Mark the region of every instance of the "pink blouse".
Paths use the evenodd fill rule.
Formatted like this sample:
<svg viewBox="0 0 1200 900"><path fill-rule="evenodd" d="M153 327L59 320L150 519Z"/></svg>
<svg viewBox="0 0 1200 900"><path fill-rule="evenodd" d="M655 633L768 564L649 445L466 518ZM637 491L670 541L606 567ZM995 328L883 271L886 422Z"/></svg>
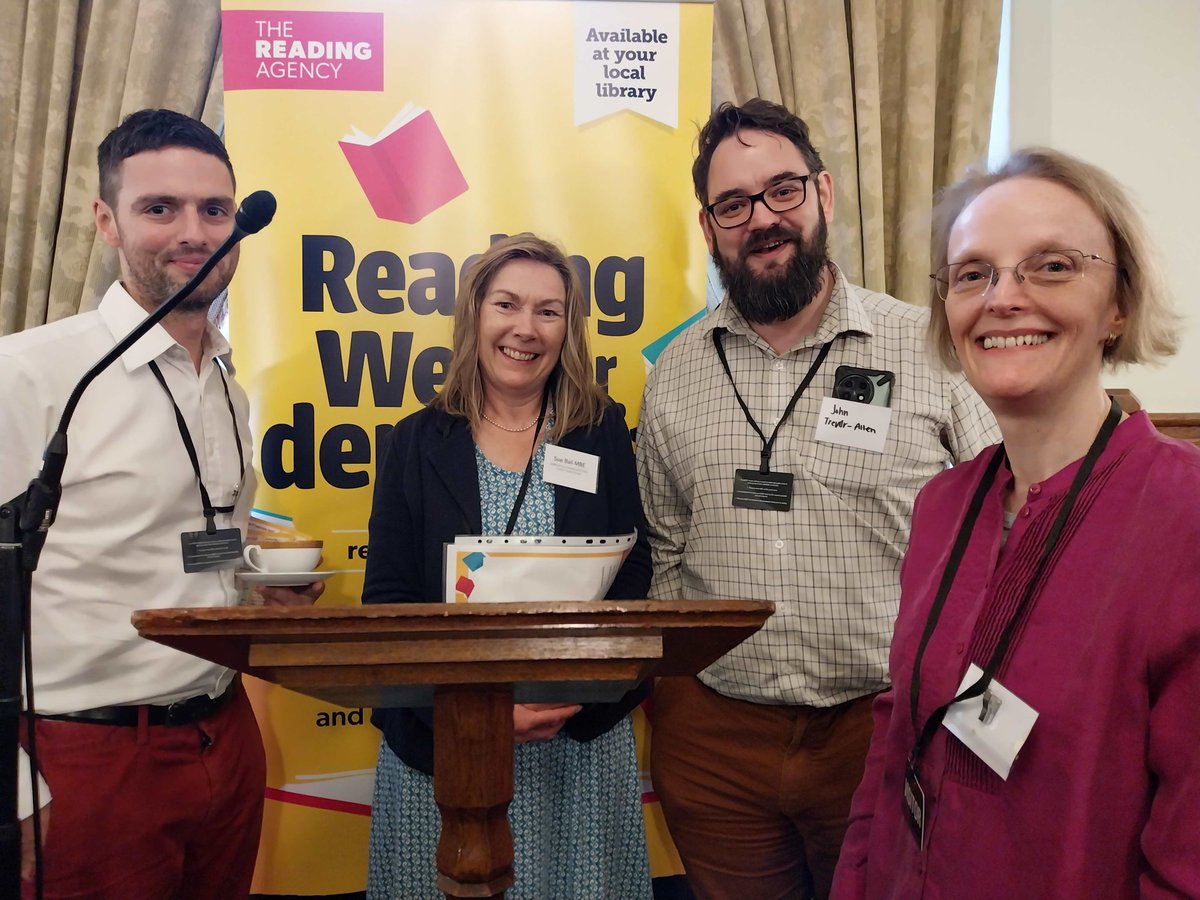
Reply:
<svg viewBox="0 0 1200 900"><path fill-rule="evenodd" d="M875 733L863 782L857 792L832 894L838 898L1065 898L1200 897L1200 449L1159 435L1142 412L1120 423L1082 492L1051 560L1045 581L1018 630L996 678L1040 714L1006 782L945 729L939 728L917 765L926 800L925 851L920 851L901 811L905 761L915 739L909 704L913 661L955 536L992 450L933 479L917 498L910 546L902 567L902 598L889 662L893 688L875 703ZM1046 537L1079 462L1030 488L1002 553L1003 497L1012 480L1003 468L988 496L922 665L919 722L952 697L971 661L983 668L1032 574Z"/></svg>

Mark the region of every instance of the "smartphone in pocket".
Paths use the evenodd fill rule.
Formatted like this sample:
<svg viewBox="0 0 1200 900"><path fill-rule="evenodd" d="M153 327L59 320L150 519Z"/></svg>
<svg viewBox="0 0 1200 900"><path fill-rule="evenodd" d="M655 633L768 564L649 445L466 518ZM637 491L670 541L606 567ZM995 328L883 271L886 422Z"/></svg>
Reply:
<svg viewBox="0 0 1200 900"><path fill-rule="evenodd" d="M832 396L837 399L877 406L889 407L895 378L892 372L843 365L838 367L835 373L835 382Z"/></svg>

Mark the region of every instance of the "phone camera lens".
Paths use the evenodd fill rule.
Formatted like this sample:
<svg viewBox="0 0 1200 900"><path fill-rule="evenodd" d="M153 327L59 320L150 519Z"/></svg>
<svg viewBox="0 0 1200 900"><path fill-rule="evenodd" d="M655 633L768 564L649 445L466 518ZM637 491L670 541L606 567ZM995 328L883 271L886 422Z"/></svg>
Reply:
<svg viewBox="0 0 1200 900"><path fill-rule="evenodd" d="M835 386L834 396L839 399L853 402L870 403L874 396L874 386L869 378L860 374L849 374L840 379Z"/></svg>

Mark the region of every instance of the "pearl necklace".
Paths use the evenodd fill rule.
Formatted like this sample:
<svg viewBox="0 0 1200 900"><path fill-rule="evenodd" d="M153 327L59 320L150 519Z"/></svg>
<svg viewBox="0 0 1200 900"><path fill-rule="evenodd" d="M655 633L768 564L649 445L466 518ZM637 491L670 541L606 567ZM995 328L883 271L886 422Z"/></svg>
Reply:
<svg viewBox="0 0 1200 900"><path fill-rule="evenodd" d="M503 425L493 420L480 410L480 414L485 421L497 428L509 433L521 433L527 431L532 428L538 423L538 417L527 425L519 428L511 428Z"/></svg>

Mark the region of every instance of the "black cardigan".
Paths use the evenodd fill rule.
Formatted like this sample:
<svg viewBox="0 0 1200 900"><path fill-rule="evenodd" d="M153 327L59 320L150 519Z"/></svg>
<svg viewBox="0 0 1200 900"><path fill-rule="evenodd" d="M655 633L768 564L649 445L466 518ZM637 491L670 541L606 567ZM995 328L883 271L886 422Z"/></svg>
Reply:
<svg viewBox="0 0 1200 900"><path fill-rule="evenodd" d="M437 602L444 600L443 569L444 544L460 534L481 534L482 524L475 447L467 420L428 407L403 419L390 433L381 452L370 519L369 551L362 599L364 603ZM651 582L651 556L639 494L630 436L618 406L610 403L599 426L575 430L558 441L561 446L600 456L600 471L595 495L555 485L555 533L561 535L616 535L638 529L638 541L618 573L606 597L614 599L645 599ZM371 718L393 752L409 766L431 775L433 768L432 710L426 709L376 709ZM648 686L640 686L615 703L589 704L564 724L564 734L584 742L605 733L623 719L648 693Z"/></svg>

